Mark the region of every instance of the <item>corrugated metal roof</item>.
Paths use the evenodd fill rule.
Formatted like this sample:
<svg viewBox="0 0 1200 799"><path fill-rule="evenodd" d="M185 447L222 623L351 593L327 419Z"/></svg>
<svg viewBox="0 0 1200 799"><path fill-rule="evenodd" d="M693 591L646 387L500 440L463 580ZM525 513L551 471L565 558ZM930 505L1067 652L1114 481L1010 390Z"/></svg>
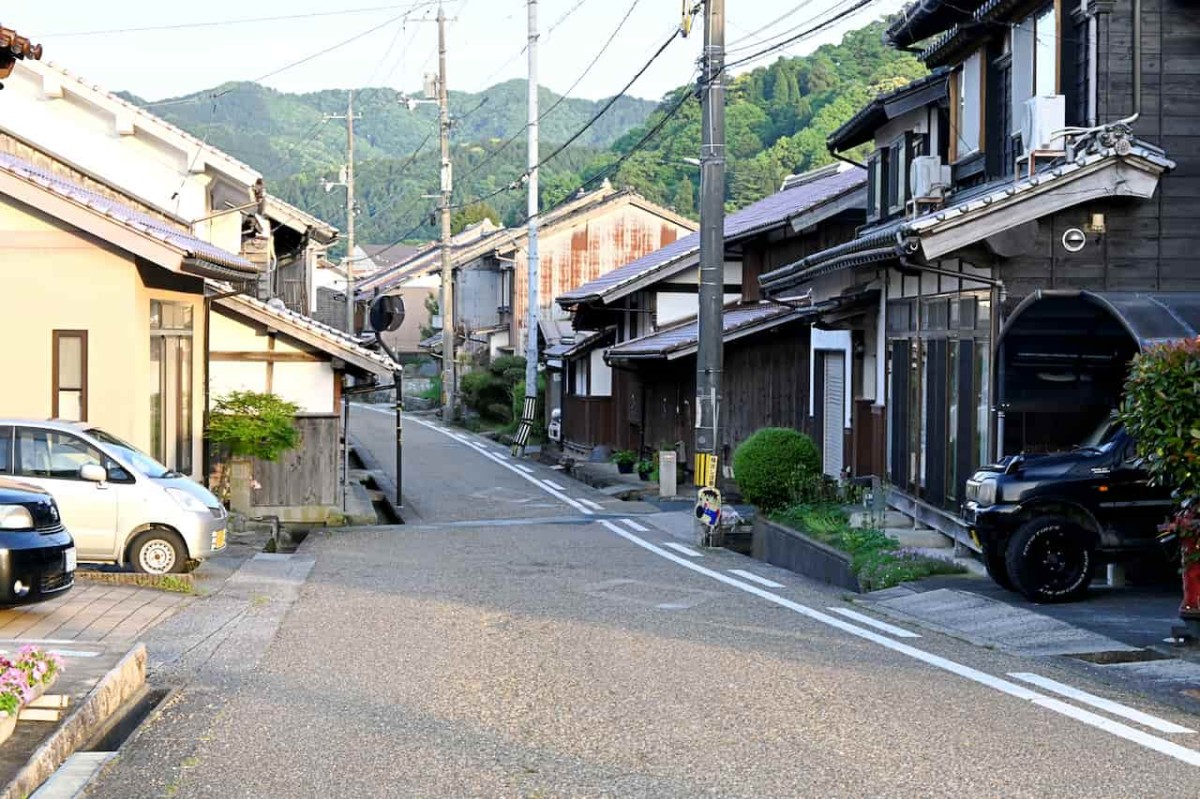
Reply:
<svg viewBox="0 0 1200 799"><path fill-rule="evenodd" d="M724 229L727 243L786 223L792 217L864 185L866 181L865 172L854 168L822 176L818 172L812 180L794 182L792 186L748 206L726 217ZM555 298L560 305L567 306L591 299L607 301L622 287L661 270L665 273L674 268L681 270L695 264L699 252L700 238L698 233L693 233L586 284Z"/></svg>
<svg viewBox="0 0 1200 799"><path fill-rule="evenodd" d="M616 360L651 357L668 357L673 353L696 346L698 342L698 320L694 318L643 337L625 342L608 350L607 357ZM769 323L783 323L804 317L804 313L786 306L765 302L748 305L735 305L726 307L722 315L723 333L726 339L746 329Z"/></svg>
<svg viewBox="0 0 1200 799"><path fill-rule="evenodd" d="M35 166L10 154L0 153L0 169L21 179L39 186L138 232L158 240L180 251L191 258L246 273L247 277L257 274L258 268L246 259L172 227L167 223Z"/></svg>

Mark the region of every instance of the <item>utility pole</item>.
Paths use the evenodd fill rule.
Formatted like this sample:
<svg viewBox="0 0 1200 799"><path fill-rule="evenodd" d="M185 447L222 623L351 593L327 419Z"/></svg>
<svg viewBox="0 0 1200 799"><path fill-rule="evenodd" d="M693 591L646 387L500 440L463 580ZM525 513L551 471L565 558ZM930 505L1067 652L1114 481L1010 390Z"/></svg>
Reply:
<svg viewBox="0 0 1200 799"><path fill-rule="evenodd" d="M453 271L451 249L451 223L452 167L450 157L450 119L448 103L446 43L446 19L443 8L440 4L437 18L439 62L438 95L441 156L441 185L440 208L441 227L442 327L443 373L443 421L450 422L455 418L456 404L456 381Z"/></svg>
<svg viewBox="0 0 1200 799"><path fill-rule="evenodd" d="M354 122L355 118L353 106L354 91L349 89L348 94L346 115L327 115L326 120L336 120L345 119L347 123L347 160L344 178L341 183L325 183L326 192L336 185L344 186L347 191L347 230L346 253L343 259L343 267L346 273L346 332L351 335L355 334L354 264L355 232Z"/></svg>
<svg viewBox="0 0 1200 799"><path fill-rule="evenodd" d="M528 184L527 214L528 218L528 235L527 258L528 263L526 376L522 418L513 447L513 455L521 454L527 444L535 421L538 395L539 325L538 288L539 280L538 218L540 208L538 171L539 153L539 126L537 46L539 36L537 25L537 0L528 0L528 76L527 85L528 107L528 144L527 148Z"/></svg>
<svg viewBox="0 0 1200 799"><path fill-rule="evenodd" d="M723 365L724 205L725 151L725 95L724 90L725 0L705 0L704 49L702 59L702 106L700 274L698 328L697 383L695 446L695 482L703 495L706 489L715 489L719 470L719 419ZM702 521L698 523L698 542L705 545L711 541L710 527Z"/></svg>

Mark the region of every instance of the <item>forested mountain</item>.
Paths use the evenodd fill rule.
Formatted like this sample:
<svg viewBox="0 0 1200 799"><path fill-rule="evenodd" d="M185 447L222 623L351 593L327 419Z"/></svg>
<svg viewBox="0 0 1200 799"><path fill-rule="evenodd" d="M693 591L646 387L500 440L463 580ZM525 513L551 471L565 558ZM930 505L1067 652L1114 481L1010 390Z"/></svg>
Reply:
<svg viewBox="0 0 1200 799"><path fill-rule="evenodd" d="M739 208L777 190L784 176L830 162L825 138L876 95L923 75L923 66L912 56L887 48L882 41L883 21L847 34L840 44L823 46L806 57L786 58L730 79L727 103L727 206ZM345 114L346 92L330 90L300 95L280 93L254 84L240 83L149 106L152 110L264 172L272 193L344 228L345 190L325 191L344 160L344 122L323 122L324 114ZM623 97L586 134L541 169L542 207L558 202L592 176L607 172L625 157L610 179L617 186L632 186L651 200L695 217L700 170L686 159L697 159L700 147L700 105L693 97L677 102L694 87L680 87L657 104ZM409 111L393 89L366 89L356 93L356 163L359 241L388 244L402 237L417 240L437 236L431 215L439 180L435 107L426 104ZM482 198L469 212L455 213L458 224L488 214L509 225L523 218L525 202L523 191L502 191L525 173L525 83L516 79L477 94L453 93L450 100L455 121L452 150L456 203L465 205ZM542 154L550 153L592 117L603 103L566 99L541 122ZM542 109L549 108L560 98L542 89ZM638 149L637 144L658 125L662 128Z"/></svg>

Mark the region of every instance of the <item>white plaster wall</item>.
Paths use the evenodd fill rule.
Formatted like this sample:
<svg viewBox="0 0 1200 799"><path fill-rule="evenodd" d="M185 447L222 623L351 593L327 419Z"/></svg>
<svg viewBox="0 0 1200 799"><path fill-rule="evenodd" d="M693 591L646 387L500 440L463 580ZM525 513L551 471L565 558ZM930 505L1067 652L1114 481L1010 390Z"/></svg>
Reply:
<svg viewBox="0 0 1200 799"><path fill-rule="evenodd" d="M275 394L288 401L293 402L300 406L301 412L312 413L331 413L340 409L334 408L334 383L336 376L329 363L321 362L275 363L272 385Z"/></svg>
<svg viewBox="0 0 1200 799"><path fill-rule="evenodd" d="M603 359L606 350L598 349L592 351L590 355L591 365L591 390L590 395L600 397L612 395L612 369Z"/></svg>
<svg viewBox="0 0 1200 799"><path fill-rule="evenodd" d="M656 298L656 321L659 328L666 326L674 322L697 316L699 303L698 294L692 293L678 293L658 292ZM727 305L740 299L741 294L724 294L723 303Z"/></svg>

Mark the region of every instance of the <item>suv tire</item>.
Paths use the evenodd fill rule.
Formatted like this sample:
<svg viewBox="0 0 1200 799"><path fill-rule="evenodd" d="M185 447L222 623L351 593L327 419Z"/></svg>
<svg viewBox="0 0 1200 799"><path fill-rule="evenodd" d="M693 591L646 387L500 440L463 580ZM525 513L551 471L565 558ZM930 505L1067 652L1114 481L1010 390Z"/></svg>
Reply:
<svg viewBox="0 0 1200 799"><path fill-rule="evenodd" d="M989 577L1000 587L1010 591L1015 590L1006 562L1005 542L991 544L983 546L982 559Z"/></svg>
<svg viewBox="0 0 1200 799"><path fill-rule="evenodd" d="M159 575L185 572L188 555L186 545L180 536L171 530L160 528L156 528L141 533L135 538L130 547L130 560L136 572Z"/></svg>
<svg viewBox="0 0 1200 799"><path fill-rule="evenodd" d="M1085 531L1069 519L1059 516L1042 516L1027 522L1018 529L1008 543L1005 559L1005 564L1014 588L1030 600L1037 603L1050 603L1074 601L1082 597L1088 590L1094 564L1093 547Z"/></svg>

